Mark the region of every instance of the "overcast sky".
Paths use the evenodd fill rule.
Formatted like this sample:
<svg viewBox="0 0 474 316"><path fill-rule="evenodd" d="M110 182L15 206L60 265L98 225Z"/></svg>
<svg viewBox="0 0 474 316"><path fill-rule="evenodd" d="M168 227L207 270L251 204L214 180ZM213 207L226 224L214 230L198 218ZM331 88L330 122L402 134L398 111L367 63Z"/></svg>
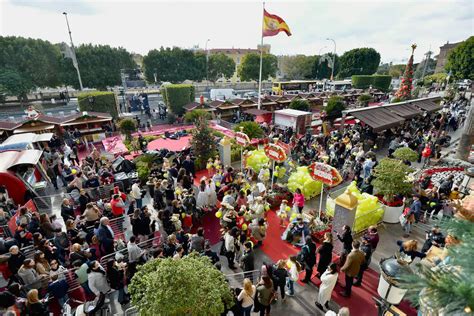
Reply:
<svg viewBox="0 0 474 316"><path fill-rule="evenodd" d="M163 46L177 46L188 48L198 45L203 48L209 38L208 48L255 48L260 41L262 17L262 3L254 1L203 1L99 0L92 1L78 0L0 0L1 22L0 35L5 36L12 35L45 39L55 43L69 41L63 11L67 11L75 45L90 43L124 47L130 51L145 54L151 49ZM379 51L383 62L406 62L411 44L415 42L418 46L415 55L415 62L419 62L430 48L437 56L440 46L447 42L455 42L463 40L474 34L474 0L410 0L388 1L384 0L360 1L353 0L311 1L274 1L266 1L266 10L280 16L287 22L293 35L288 38L284 33L264 39L265 43L271 44L271 52L277 55L290 54L315 54L333 51L334 45L325 38L332 38L336 41L338 54L356 47L372 47Z"/></svg>

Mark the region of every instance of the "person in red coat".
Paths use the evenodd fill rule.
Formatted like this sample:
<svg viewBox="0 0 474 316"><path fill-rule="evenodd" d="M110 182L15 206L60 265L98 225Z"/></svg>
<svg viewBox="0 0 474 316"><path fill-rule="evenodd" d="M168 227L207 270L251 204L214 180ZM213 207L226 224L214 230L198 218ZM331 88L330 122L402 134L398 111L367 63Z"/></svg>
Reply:
<svg viewBox="0 0 474 316"><path fill-rule="evenodd" d="M115 194L112 199L110 204L111 204L112 213L114 217L118 217L122 216L125 212L125 205L121 197L117 194Z"/></svg>

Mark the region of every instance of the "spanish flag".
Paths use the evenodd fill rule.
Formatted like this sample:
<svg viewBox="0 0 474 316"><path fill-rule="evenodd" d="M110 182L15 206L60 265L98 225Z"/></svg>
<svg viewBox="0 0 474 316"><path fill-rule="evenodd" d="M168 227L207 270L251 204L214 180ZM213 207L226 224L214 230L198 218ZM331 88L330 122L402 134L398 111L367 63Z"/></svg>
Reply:
<svg viewBox="0 0 474 316"><path fill-rule="evenodd" d="M292 36L289 28L285 21L283 19L276 15L270 14L265 10L264 9L263 30L262 28L263 37L274 36L278 34L279 32L284 31L288 36Z"/></svg>

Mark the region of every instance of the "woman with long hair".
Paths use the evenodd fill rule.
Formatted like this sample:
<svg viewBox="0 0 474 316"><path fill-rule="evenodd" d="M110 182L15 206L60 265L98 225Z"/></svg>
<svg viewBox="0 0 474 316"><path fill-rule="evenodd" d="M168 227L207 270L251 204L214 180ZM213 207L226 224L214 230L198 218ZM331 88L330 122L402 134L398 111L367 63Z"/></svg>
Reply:
<svg viewBox="0 0 474 316"><path fill-rule="evenodd" d="M33 316L41 316L48 315L48 312L46 307L39 299L38 294L38 290L36 289L31 289L27 294L26 306L28 311L28 315Z"/></svg>
<svg viewBox="0 0 474 316"><path fill-rule="evenodd" d="M209 204L209 191L207 190L207 186L205 178L201 179L197 196L196 201L196 207L199 208L204 208L208 206Z"/></svg>
<svg viewBox="0 0 474 316"><path fill-rule="evenodd" d="M316 253L319 254L319 260L317 265L318 277L320 277L327 269L327 268L331 262L332 258L333 242L333 237L331 233L327 231L324 235L323 243L319 248L318 246Z"/></svg>
<svg viewBox="0 0 474 316"><path fill-rule="evenodd" d="M258 284L256 288L257 293L256 297L258 301L259 306L259 310L260 316L270 315L271 304L274 299L273 282L269 276L263 276Z"/></svg>
<svg viewBox="0 0 474 316"><path fill-rule="evenodd" d="M251 315L251 311L254 304L254 297L256 292L256 288L248 278L245 278L243 282L243 288L239 295L237 299L241 302L243 316L249 316Z"/></svg>
<svg viewBox="0 0 474 316"><path fill-rule="evenodd" d="M289 297L294 295L294 282L298 281L298 277L300 272L301 272L302 268L300 264L296 259L296 256L290 256L287 262L287 264L289 267L289 275L287 279L288 292L286 293Z"/></svg>
<svg viewBox="0 0 474 316"><path fill-rule="evenodd" d="M323 310L323 306L329 309L328 303L330 302L332 292L337 282L338 276L337 270L337 266L335 263L331 263L325 272L320 277L322 283L319 288L318 298L315 303L317 307Z"/></svg>

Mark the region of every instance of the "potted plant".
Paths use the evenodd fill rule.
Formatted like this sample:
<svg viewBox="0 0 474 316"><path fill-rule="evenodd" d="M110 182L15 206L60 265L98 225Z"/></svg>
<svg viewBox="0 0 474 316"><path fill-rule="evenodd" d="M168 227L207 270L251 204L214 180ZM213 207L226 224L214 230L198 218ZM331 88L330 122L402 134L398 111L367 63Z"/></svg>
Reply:
<svg viewBox="0 0 474 316"><path fill-rule="evenodd" d="M400 160L407 164L407 162L413 162L417 161L419 154L413 150L407 147L400 147L394 151L393 155L395 158Z"/></svg>
<svg viewBox="0 0 474 316"><path fill-rule="evenodd" d="M385 211L383 221L389 223L397 223L403 211L403 200L400 198L409 194L412 192L412 183L407 179L408 175L414 171L401 160L388 158L383 158L374 169L374 176L375 178L372 183L382 204L385 206Z"/></svg>

